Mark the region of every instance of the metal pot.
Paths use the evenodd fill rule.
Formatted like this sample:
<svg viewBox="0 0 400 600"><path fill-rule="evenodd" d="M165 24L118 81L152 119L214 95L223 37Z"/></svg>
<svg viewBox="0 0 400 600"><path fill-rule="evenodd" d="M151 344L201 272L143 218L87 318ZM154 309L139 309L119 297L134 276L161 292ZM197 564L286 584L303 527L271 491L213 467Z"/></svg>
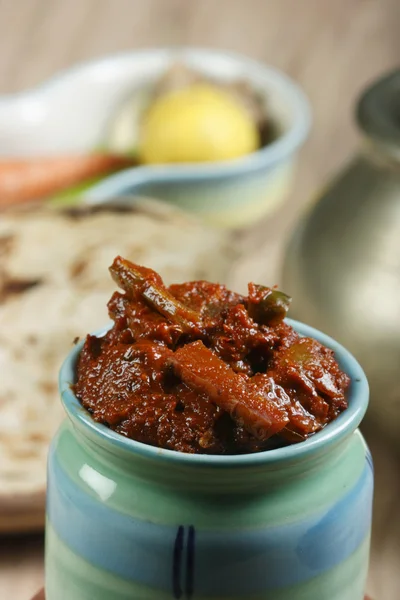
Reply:
<svg viewBox="0 0 400 600"><path fill-rule="evenodd" d="M400 446L400 170L400 69L377 82L362 95L357 108L358 123L363 134L363 143L358 155L325 191L323 195L301 220L289 242L285 255L283 273L284 290L294 296L293 308L290 315L328 333L351 350L361 363L367 374L371 389L370 419Z"/></svg>

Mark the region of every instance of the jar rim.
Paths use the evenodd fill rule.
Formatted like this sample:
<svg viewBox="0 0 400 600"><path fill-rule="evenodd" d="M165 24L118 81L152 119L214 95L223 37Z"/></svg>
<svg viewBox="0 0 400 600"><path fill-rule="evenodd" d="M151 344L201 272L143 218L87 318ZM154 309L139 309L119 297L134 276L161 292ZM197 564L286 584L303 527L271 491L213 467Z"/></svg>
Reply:
<svg viewBox="0 0 400 600"><path fill-rule="evenodd" d="M94 421L90 414L81 404L72 389L76 373L76 362L85 341L79 342L69 354L61 367L59 377L59 389L63 405L67 415L73 424L96 440L99 444L108 443L116 450L121 450L146 458L180 465L222 468L269 465L303 460L335 446L357 429L367 409L369 397L369 387L364 371L353 355L340 344L327 335L312 327L291 319L286 320L300 335L311 337L333 350L340 366L351 379L350 389L348 397L348 408L322 430L303 442L283 447L250 454L228 455L189 454L153 446L127 438L104 425ZM110 327L98 331L93 335L102 336Z"/></svg>
<svg viewBox="0 0 400 600"><path fill-rule="evenodd" d="M400 69L396 69L380 78L366 88L362 93L357 103L356 112L356 119L359 126L364 133L378 143L385 145L387 151L399 151L400 145Z"/></svg>

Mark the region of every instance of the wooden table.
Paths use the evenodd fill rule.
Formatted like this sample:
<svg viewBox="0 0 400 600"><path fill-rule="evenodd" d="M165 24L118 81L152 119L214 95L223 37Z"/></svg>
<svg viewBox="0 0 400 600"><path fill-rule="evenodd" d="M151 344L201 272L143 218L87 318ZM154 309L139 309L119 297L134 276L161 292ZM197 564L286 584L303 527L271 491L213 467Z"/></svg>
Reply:
<svg viewBox="0 0 400 600"><path fill-rule="evenodd" d="M311 100L314 113L313 131L303 151L296 187L285 208L267 223L261 224L248 235L246 246L248 253L234 268L232 283L240 289L251 278L278 284L282 242L305 204L327 177L352 154L358 138L352 122L353 103L361 89L373 78L396 65L400 52L400 20L398 0L301 0L202 0L197 2L186 0L0 0L0 93L14 92L36 84L75 62L126 49L165 45L196 45L235 50L262 60L286 71L302 85ZM369 436L376 464L376 497L373 552L369 588L377 600L397 600L399 594L400 520L398 502L400 491L399 461L380 439ZM43 577L43 543L40 537L1 539L0 544L0 599L5 600L27 600L40 585Z"/></svg>

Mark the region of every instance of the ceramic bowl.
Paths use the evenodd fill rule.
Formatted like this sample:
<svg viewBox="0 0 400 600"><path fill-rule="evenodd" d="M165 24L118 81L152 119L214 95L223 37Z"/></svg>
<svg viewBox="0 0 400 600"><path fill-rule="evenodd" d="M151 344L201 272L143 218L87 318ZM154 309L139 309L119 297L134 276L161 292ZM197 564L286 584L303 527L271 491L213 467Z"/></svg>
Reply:
<svg viewBox="0 0 400 600"><path fill-rule="evenodd" d="M36 89L20 94L0 97L0 158L74 153L91 151L104 144L104 137L114 115L134 90L143 89L155 82L168 67L177 61L183 62L198 71L222 81L244 79L257 89L265 99L266 108L274 121L278 133L275 141L245 158L217 163L135 167L109 177L85 193L89 202L98 202L120 195L133 194L160 198L200 215L214 224L229 227L245 226L272 212L284 199L290 188L298 151L305 139L310 125L310 114L308 102L297 85L282 73L261 63L227 52L198 49L158 49L131 52L97 60L71 69Z"/></svg>
<svg viewBox="0 0 400 600"><path fill-rule="evenodd" d="M78 345L66 359L60 373L60 392L68 417L53 441L49 457L46 541L46 600L170 600L182 598L196 600L362 600L368 564L373 480L371 456L357 428L367 408L368 384L360 365L343 347L311 327L292 321L293 326L302 334L314 337L334 350L341 367L352 377L348 409L322 431L303 443L252 455L226 456L193 455L155 448L123 437L102 425L95 423L72 392L76 361L82 345Z"/></svg>

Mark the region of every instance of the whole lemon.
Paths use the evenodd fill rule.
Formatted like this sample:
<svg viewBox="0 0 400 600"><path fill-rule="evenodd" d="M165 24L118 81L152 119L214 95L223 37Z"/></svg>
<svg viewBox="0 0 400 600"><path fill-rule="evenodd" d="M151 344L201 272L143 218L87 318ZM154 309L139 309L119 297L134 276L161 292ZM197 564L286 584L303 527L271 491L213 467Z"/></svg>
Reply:
<svg viewBox="0 0 400 600"><path fill-rule="evenodd" d="M248 154L256 150L260 144L259 133L255 124L244 107L227 93L209 84L194 84L188 87L165 94L156 100L146 111L142 125L139 143L139 153L141 161L145 163L204 162L232 159Z"/></svg>

